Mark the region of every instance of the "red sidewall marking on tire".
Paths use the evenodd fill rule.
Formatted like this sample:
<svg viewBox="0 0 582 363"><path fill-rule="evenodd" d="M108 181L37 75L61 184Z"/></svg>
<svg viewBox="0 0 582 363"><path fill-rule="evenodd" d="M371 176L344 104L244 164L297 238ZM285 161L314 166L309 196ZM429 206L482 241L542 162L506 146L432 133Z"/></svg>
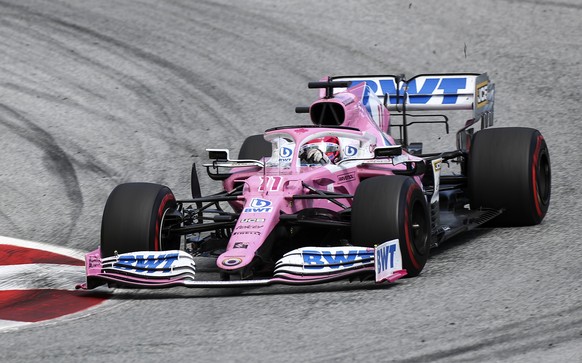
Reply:
<svg viewBox="0 0 582 363"><path fill-rule="evenodd" d="M160 251L160 248L159 243L160 245L159 237L161 226L161 219L163 215L165 208L166 205L169 200L174 200L173 195L171 194L166 194L162 200L159 209L157 213L156 226L154 244L154 250L156 251Z"/></svg>
<svg viewBox="0 0 582 363"><path fill-rule="evenodd" d="M539 154L543 138L541 135L538 135L537 140L536 147L534 153L532 165L532 182L534 197L534 202L536 210L538 217L542 217L542 213L538 196L537 177L537 168L539 161Z"/></svg>
<svg viewBox="0 0 582 363"><path fill-rule="evenodd" d="M412 193L418 185L414 184L409 189L407 193L406 199L405 216L404 222L405 232L405 238L407 246L408 253L410 260L416 269L419 269L420 267L419 263L416 260L414 256L413 249L411 241L410 233L408 224L409 220L410 201L412 198Z"/></svg>

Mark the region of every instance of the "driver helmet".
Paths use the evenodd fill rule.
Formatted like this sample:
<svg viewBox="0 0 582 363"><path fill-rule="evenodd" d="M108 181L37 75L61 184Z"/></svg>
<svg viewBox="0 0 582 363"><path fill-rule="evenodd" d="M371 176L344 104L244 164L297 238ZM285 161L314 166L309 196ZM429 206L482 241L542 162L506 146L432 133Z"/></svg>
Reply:
<svg viewBox="0 0 582 363"><path fill-rule="evenodd" d="M313 148L317 148L325 154L331 163L337 163L340 159L340 150L339 139L334 136L326 136L324 137L316 138L309 141L303 145L300 154L304 153Z"/></svg>

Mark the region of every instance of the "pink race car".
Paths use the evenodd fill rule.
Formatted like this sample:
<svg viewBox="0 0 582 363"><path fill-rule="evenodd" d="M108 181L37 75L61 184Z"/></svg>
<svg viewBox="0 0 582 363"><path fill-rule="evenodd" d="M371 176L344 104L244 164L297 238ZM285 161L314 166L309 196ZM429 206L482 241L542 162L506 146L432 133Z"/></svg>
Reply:
<svg viewBox="0 0 582 363"><path fill-rule="evenodd" d="M493 123L494 86L485 74L428 74L406 79L402 76L363 76L329 77L322 81L309 83L309 88L320 88L320 98L309 107L297 107L297 113L309 113L312 125L278 127L246 139L236 160L224 149L208 149L210 162L204 165L211 179L221 181L224 191L201 198L195 165L192 170L192 199L178 201L167 186L147 183L130 183L117 186L108 198L103 215L100 247L86 256L87 281L78 287L90 289L106 283L112 286L135 287L163 287L176 286L199 287L256 286L275 284L311 284L343 279L354 279L392 282L406 275L415 277L424 269L431 248L458 234L483 224L511 226L533 225L541 222L549 206L551 177L549 152L543 137L537 130L526 128L489 128ZM414 124L443 123L448 131L449 119L444 115L426 114L438 110L471 110L472 116L457 133L457 144L455 150L433 154L422 154L422 143L408 143L408 129ZM441 174L441 165L452 162L460 164L460 173ZM396 117L399 124L390 123Z"/></svg>

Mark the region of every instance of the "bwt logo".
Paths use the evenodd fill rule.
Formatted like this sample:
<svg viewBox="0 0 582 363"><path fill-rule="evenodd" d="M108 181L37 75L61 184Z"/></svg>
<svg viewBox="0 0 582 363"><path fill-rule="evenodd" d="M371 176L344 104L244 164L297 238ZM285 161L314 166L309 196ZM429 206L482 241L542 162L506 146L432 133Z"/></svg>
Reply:
<svg viewBox="0 0 582 363"><path fill-rule="evenodd" d="M294 151L290 148L286 147L281 147L279 151L279 154L281 158L289 158L292 156L293 152Z"/></svg>
<svg viewBox="0 0 582 363"><path fill-rule="evenodd" d="M433 96L437 96L442 97L442 104L457 104L458 94L460 90L464 90L467 86L467 78L461 77L434 77L421 78L425 82L416 82L420 80L414 79L407 82L408 90L408 94L410 97L409 104L427 104ZM358 82L354 81L353 86L359 83L364 82L371 88L372 92L377 93L379 87L383 94L390 94L390 104L396 104L396 85L394 79L381 79L379 80L362 80ZM403 96L403 90L400 90L400 95ZM443 97L443 93L448 94ZM440 90L442 93L436 92Z"/></svg>
<svg viewBox="0 0 582 363"><path fill-rule="evenodd" d="M268 213L272 212L272 202L268 200L257 198L253 198L250 203L250 207L244 208L244 212L249 213Z"/></svg>
<svg viewBox="0 0 582 363"><path fill-rule="evenodd" d="M396 244L391 244L384 247L378 249L376 253L378 261L377 262L377 273L379 274L384 271L390 269L394 268L394 258L396 250Z"/></svg>
<svg viewBox="0 0 582 363"><path fill-rule="evenodd" d="M330 251L303 250L302 255L305 268L310 269L320 269L327 267L334 269L343 268L352 266L356 263L361 262L365 259L369 259L373 258L373 252L368 252L364 250L352 250L345 252L340 250L335 253L335 255Z"/></svg>
<svg viewBox="0 0 582 363"><path fill-rule="evenodd" d="M139 272L146 272L150 273L159 272L170 272L170 269L173 263L178 260L178 253L170 253L172 254L160 255L150 255L146 257L143 255L123 255L114 263L114 267L126 270L131 270Z"/></svg>
<svg viewBox="0 0 582 363"><path fill-rule="evenodd" d="M358 149L356 147L352 146L348 146L344 149L344 153L346 157L352 157L354 156L358 153Z"/></svg>

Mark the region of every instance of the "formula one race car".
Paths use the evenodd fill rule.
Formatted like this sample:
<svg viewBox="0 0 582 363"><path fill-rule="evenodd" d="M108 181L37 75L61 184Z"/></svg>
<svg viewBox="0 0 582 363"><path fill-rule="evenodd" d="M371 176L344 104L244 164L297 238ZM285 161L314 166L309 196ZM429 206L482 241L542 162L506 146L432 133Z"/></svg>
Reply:
<svg viewBox="0 0 582 363"><path fill-rule="evenodd" d="M222 182L223 192L201 197L195 164L192 170L192 199L177 201L168 186L147 183L130 183L117 186L109 196L103 213L100 248L86 255L87 282L78 287L91 289L103 284L127 287L161 287L178 286L197 287L260 286L274 284L311 284L343 279L394 281L401 277L419 275L427 261L430 249L458 234L484 224L495 226L520 226L540 224L549 206L551 177L549 152L543 137L537 130L526 128L493 128L494 86L485 74L426 74L407 79L403 76L360 76L332 77L309 83L309 87L320 89L320 98L308 107L297 107L296 112L309 114L312 125L273 128L245 139L237 158L231 158L227 149L207 149L211 161L204 165L210 178ZM450 127L447 115L426 112L470 109L472 116L456 134L457 144L455 150L423 155L421 143L408 143L408 129L415 124L440 123ZM452 163L460 165L460 172L449 174L441 173L441 165ZM212 277L199 279L201 270ZM199 261L213 262L201 269ZM400 123L390 124L395 117Z"/></svg>

